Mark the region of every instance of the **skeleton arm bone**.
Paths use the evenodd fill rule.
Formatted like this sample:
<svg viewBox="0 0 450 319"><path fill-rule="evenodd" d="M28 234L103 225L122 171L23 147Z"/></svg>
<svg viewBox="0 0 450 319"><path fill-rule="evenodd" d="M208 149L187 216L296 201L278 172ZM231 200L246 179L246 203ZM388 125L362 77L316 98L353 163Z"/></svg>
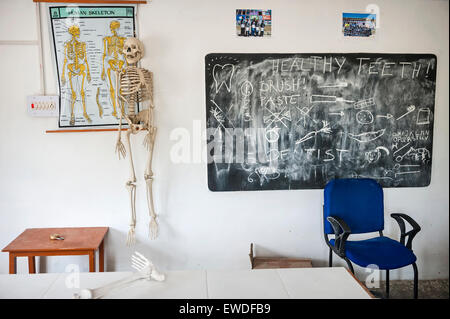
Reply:
<svg viewBox="0 0 450 319"><path fill-rule="evenodd" d="M141 254L139 252L135 251L134 255L131 256L132 262L132 267L138 271L138 272L119 280L113 282L104 286L94 289L82 289L79 293L75 293L73 297L76 299L97 299L102 297L108 294L111 290L116 289L132 282L143 279L149 280L153 279L160 282L165 280L165 275L159 272L156 268L151 261Z"/></svg>
<svg viewBox="0 0 450 319"><path fill-rule="evenodd" d="M153 111L154 107L153 100L153 94L152 85L148 85L150 84L145 81L144 80L144 84L149 94L149 101L148 116L147 120L148 132L144 140L144 145L147 149L151 149L150 148L152 136L152 130L155 130L154 134L156 134L156 127L155 129L153 125L154 123L154 118ZM150 77L151 84L153 83L153 75L150 71L151 79ZM154 139L155 137L153 135L153 142L154 144ZM151 168L151 161L149 164Z"/></svg>
<svg viewBox="0 0 450 319"><path fill-rule="evenodd" d="M101 79L104 80L105 80L105 69L104 64L105 60L107 53L106 55L107 46L106 39L103 39L103 49L102 64L102 68Z"/></svg>
<svg viewBox="0 0 450 319"><path fill-rule="evenodd" d="M61 81L63 85L64 85L66 81L65 78L65 69L67 61L67 47L68 45L67 42L64 48L64 61L62 71Z"/></svg>
<svg viewBox="0 0 450 319"><path fill-rule="evenodd" d="M89 66L87 58L86 43L83 43L84 59L84 60L86 64L87 74L87 79L89 83L91 80L91 78Z"/></svg>
<svg viewBox="0 0 450 319"><path fill-rule="evenodd" d="M82 289L79 294L74 294L74 299L98 299L103 297L113 290L124 286L132 282L139 280L143 278L139 273L136 273L111 283L101 287L94 289Z"/></svg>
<svg viewBox="0 0 450 319"><path fill-rule="evenodd" d="M119 122L118 137L116 143L116 152L118 155L120 160L121 155L124 159L126 155L126 151L124 146L121 140L122 122L122 118L123 116L122 111L120 106L119 109ZM115 71L116 79L116 99L118 104L119 102L119 97L121 97L119 93L119 86L118 86L120 74L119 72Z"/></svg>

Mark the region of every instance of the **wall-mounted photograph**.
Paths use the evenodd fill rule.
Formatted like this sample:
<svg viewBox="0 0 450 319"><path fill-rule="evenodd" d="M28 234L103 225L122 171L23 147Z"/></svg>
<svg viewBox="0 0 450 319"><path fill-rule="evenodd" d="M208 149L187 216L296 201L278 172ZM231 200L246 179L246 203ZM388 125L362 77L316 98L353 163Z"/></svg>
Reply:
<svg viewBox="0 0 450 319"><path fill-rule="evenodd" d="M367 13L343 13L342 18L343 16L342 23L342 28L344 36L349 37L371 37L375 35L376 27L376 15Z"/></svg>
<svg viewBox="0 0 450 319"><path fill-rule="evenodd" d="M238 36L243 37L266 37L271 36L272 30L272 10L248 9L236 9L236 32Z"/></svg>

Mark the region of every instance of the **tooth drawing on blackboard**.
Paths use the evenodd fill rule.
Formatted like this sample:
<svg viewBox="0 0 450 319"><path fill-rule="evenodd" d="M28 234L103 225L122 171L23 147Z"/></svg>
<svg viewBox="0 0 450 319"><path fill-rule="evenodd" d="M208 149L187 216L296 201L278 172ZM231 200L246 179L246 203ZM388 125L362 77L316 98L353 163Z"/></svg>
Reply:
<svg viewBox="0 0 450 319"><path fill-rule="evenodd" d="M359 133L361 134L356 134L348 133L348 135L350 138L362 143L373 141L384 135L386 129L381 129L381 130L369 132Z"/></svg>
<svg viewBox="0 0 450 319"><path fill-rule="evenodd" d="M234 74L235 68L233 64L224 64L226 65L215 64L212 71L216 89L216 93L218 93L220 89L224 84L228 92L231 92L231 84L232 78Z"/></svg>
<svg viewBox="0 0 450 319"><path fill-rule="evenodd" d="M410 153L409 151L408 157L413 160L416 161L422 161L424 164L431 156L430 151L424 147L421 148L413 148Z"/></svg>

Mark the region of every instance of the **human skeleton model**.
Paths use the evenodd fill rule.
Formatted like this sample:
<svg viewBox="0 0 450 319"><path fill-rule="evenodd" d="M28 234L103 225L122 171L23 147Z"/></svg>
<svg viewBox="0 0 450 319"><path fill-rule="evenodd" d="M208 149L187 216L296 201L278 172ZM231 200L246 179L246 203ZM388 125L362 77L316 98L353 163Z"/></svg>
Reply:
<svg viewBox="0 0 450 319"><path fill-rule="evenodd" d="M153 102L153 88L152 73L146 69L138 68L137 64L142 57L144 52L142 43L137 38L127 38L124 43L123 50L128 66L122 69L120 72L116 71L117 99L123 101L126 105L127 113L123 113L119 107L119 126L118 137L116 145L116 153L121 157L125 157L126 150L121 140L122 120L122 116L130 126L126 131L126 143L129 155L131 175L126 185L129 191L131 206L131 216L130 227L127 239L127 245L131 245L135 243L135 236L136 214L135 208L136 190L136 177L133 162L130 139L131 134L136 134L140 131L147 131L144 143L148 150L148 160L144 176L146 183L148 209L151 218L150 223L150 238L157 238L158 226L153 203L152 180L153 182L152 159L156 130L153 124L154 120L153 111L154 107ZM149 101L149 105L148 109L143 110L136 114L136 105L145 101Z"/></svg>
<svg viewBox="0 0 450 319"><path fill-rule="evenodd" d="M75 125L74 108L77 96L77 93L74 88L74 78L77 79L81 78L81 85L79 95L80 93L83 109L83 115L89 123L91 120L86 111L85 92L84 87L86 76L89 83L91 79L87 58L86 43L78 41L80 34L80 30L77 25L73 25L67 30L72 37L72 39L66 42L64 49L64 62L62 70L61 81L64 86L66 82L65 73L65 68L68 61L72 62L67 65L67 67L71 93L71 112L70 125Z"/></svg>
<svg viewBox="0 0 450 319"><path fill-rule="evenodd" d="M116 101L116 96L113 79L112 78L113 75L112 72L117 72L122 70L124 65L126 61L123 56L123 48L124 42L126 38L118 36L117 31L121 24L117 21L112 21L110 24L110 29L113 36L108 36L103 38L103 49L102 66L102 70L101 77L104 82L107 73L110 90L110 96L113 106L113 110L112 115L117 118ZM123 114L125 113L123 107L123 101L119 101L122 113ZM108 56L107 62L106 73L105 70L105 60Z"/></svg>

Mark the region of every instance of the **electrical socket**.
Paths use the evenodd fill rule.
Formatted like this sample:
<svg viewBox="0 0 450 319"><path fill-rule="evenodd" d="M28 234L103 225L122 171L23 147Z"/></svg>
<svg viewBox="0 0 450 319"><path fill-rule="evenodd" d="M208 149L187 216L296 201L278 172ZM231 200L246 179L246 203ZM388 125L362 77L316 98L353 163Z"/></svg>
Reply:
<svg viewBox="0 0 450 319"><path fill-rule="evenodd" d="M27 96L27 108L29 115L33 116L42 117L58 117L59 113L59 96L41 95L34 96Z"/></svg>

